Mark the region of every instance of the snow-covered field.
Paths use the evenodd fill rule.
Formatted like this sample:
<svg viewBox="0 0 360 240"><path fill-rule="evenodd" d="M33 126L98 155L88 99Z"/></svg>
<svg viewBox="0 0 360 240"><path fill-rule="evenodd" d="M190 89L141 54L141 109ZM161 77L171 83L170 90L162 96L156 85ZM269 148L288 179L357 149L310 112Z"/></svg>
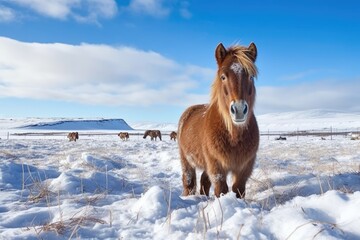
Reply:
<svg viewBox="0 0 360 240"><path fill-rule="evenodd" d="M247 186L247 194L244 200L236 199L232 192L218 198L198 196L182 197L181 171L177 143L170 140L168 135L163 136L163 141L151 141L139 135L131 135L129 141L121 141L116 135L118 131L107 130L106 135L81 135L77 142L69 142L64 134L40 136L11 136L7 140L7 132L22 132L26 130L13 128L25 125L26 120L16 120L2 119L0 126L0 239L360 239L360 140L350 140L349 136L339 135L323 140L316 136L287 137L287 141L275 141L273 136L262 136L255 168ZM275 116L258 121L265 129ZM331 122L344 124L345 118L338 117ZM360 127L360 121L352 125L353 130ZM274 124L272 130L278 130L282 125L280 120L277 129ZM163 126L166 131L174 126ZM325 122L318 119L312 122ZM31 124L37 121L32 119Z"/></svg>

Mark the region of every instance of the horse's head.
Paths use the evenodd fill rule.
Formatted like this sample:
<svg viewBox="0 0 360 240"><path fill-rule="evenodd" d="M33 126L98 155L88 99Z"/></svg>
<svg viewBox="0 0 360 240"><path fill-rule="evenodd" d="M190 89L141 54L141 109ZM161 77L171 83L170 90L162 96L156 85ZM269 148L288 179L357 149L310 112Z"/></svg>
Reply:
<svg viewBox="0 0 360 240"><path fill-rule="evenodd" d="M144 139L149 135L151 131L150 130L146 130L143 136Z"/></svg>
<svg viewBox="0 0 360 240"><path fill-rule="evenodd" d="M238 46L234 46L227 49L220 43L216 48L215 55L218 67L217 75L212 87L212 104L217 103L220 112L224 119L226 125L229 130L232 129L232 125L239 126L245 123L248 118L252 113L255 100L255 89L254 80L257 75L257 69L255 65L255 61L257 56L257 49L254 43L250 43L249 47Z"/></svg>

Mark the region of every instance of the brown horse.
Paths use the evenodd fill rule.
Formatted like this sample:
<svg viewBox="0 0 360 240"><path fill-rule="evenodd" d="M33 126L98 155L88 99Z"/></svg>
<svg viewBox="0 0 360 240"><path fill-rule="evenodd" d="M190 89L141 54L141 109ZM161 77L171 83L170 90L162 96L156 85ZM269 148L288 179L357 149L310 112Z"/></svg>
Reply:
<svg viewBox="0 0 360 240"><path fill-rule="evenodd" d="M129 139L129 133L127 132L121 132L117 135L119 136L121 140L125 141Z"/></svg>
<svg viewBox="0 0 360 240"><path fill-rule="evenodd" d="M161 132L159 130L146 130L143 137L144 139L148 136L150 136L150 137L152 141L155 140L155 142L158 136L161 142L162 139L161 134Z"/></svg>
<svg viewBox="0 0 360 240"><path fill-rule="evenodd" d="M177 135L178 134L174 131L173 130L170 134L170 140L172 140L176 141Z"/></svg>
<svg viewBox="0 0 360 240"><path fill-rule="evenodd" d="M78 138L79 140L79 137L78 132L71 132L69 133L68 133L67 137L69 140L70 141L75 141L75 143Z"/></svg>
<svg viewBox="0 0 360 240"><path fill-rule="evenodd" d="M233 180L232 189L238 198L245 196L245 188L246 182L252 172L259 144L259 130L253 110L255 99L255 90L254 79L257 75L257 69L255 65L258 50L253 42L247 47L237 45L226 49L220 42L215 51L215 55L218 67L217 73L212 86L211 99L209 104L191 106L181 116L178 129L178 141L182 167L183 195L196 194L196 167L204 170L200 180L200 194L209 195L209 189L213 183L215 196L217 197L228 192L227 175L231 171Z"/></svg>

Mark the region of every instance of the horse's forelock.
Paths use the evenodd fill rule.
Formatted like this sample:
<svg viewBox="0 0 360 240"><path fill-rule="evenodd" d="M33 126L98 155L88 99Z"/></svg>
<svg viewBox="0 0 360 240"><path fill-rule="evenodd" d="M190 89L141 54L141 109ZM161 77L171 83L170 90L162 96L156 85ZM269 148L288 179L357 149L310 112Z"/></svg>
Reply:
<svg viewBox="0 0 360 240"><path fill-rule="evenodd" d="M242 65L243 68L249 75L254 77L255 78L257 77L258 71L256 66L252 59L249 56L249 52L250 50L248 48L240 46L234 46L229 48L228 52L237 58L238 62Z"/></svg>

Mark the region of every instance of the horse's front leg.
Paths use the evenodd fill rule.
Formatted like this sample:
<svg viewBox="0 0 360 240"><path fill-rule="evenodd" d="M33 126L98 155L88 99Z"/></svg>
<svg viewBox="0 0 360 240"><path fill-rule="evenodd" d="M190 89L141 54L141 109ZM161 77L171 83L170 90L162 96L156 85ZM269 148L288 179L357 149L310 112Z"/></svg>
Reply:
<svg viewBox="0 0 360 240"><path fill-rule="evenodd" d="M228 186L226 181L226 177L227 175L226 171L221 168L216 162L217 161L212 161L212 165L208 170L209 179L214 186L214 193L216 197L220 197L221 193L226 194L228 191Z"/></svg>
<svg viewBox="0 0 360 240"><path fill-rule="evenodd" d="M237 198L244 198L245 196L245 187L247 178L246 177L241 175L241 174L236 175L234 174L233 176L233 180L232 191L237 194L236 195Z"/></svg>
<svg viewBox="0 0 360 240"><path fill-rule="evenodd" d="M205 172L207 171L203 171L202 176L201 174L200 185L200 194L203 195L209 196L209 191L211 186L211 182L207 173Z"/></svg>
<svg viewBox="0 0 360 240"><path fill-rule="evenodd" d="M254 160L255 160L255 156L247 165L245 168L240 171L236 172L233 173L233 182L232 191L236 193L236 197L239 198L245 198L245 189L246 183L252 172Z"/></svg>

